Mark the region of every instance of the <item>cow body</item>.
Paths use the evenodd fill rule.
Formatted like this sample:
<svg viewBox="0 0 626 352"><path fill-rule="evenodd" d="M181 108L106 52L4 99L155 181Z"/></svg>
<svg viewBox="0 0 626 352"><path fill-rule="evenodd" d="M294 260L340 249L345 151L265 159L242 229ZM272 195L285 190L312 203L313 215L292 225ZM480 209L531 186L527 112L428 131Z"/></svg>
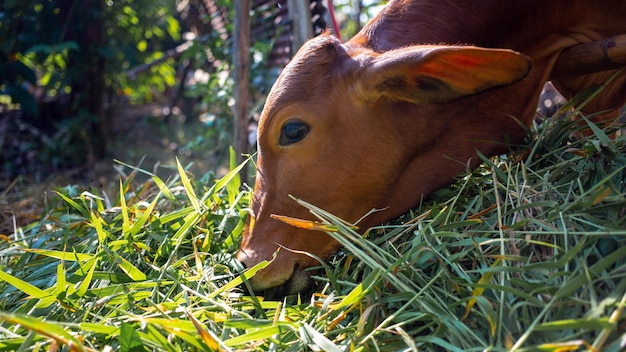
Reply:
<svg viewBox="0 0 626 352"><path fill-rule="evenodd" d="M359 227L366 228L403 214L433 191L450 183L455 175L476 163L476 151L489 156L508 152L510 144L520 142L533 118L540 92L562 50L577 44L591 42L626 32L626 1L491 1L397 0L391 2L352 39L344 43L328 35L319 36L306 43L281 74L270 93L260 120L258 139L258 167L250 220L243 237L238 259L248 266L270 259L278 247L283 247L270 265L250 280L256 290L280 286L280 294L299 292L308 285L309 275L304 269L318 264L313 258L289 250L307 251L325 260L339 245L324 233L298 229L272 218L271 214L312 219L307 210L296 205L289 195L302 199L351 222L357 221L373 209L382 209L361 220ZM626 75L622 74L586 107L591 111L617 110L626 98ZM579 77L561 77L552 83L567 97L606 80L615 72L603 72Z"/></svg>

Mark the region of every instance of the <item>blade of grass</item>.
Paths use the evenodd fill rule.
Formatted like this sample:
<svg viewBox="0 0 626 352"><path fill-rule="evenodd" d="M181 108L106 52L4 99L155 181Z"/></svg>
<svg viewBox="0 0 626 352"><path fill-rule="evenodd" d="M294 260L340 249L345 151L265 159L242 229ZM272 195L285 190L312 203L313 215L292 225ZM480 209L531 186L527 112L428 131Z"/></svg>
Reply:
<svg viewBox="0 0 626 352"><path fill-rule="evenodd" d="M98 238L99 243L103 244L110 235L107 231L104 230L103 224L103 220L95 211L91 211L91 213L90 222L96 231Z"/></svg>
<svg viewBox="0 0 626 352"><path fill-rule="evenodd" d="M212 188L212 192L207 192L207 194L214 194L212 193L216 191L222 189L238 176L240 172L247 164L250 159L248 158L243 162L220 179L216 181L216 182Z"/></svg>
<svg viewBox="0 0 626 352"><path fill-rule="evenodd" d="M57 297L66 291L67 285L65 269L63 261L57 265L57 277L55 291L55 296Z"/></svg>
<svg viewBox="0 0 626 352"><path fill-rule="evenodd" d="M79 269L80 273L76 272L82 279L81 283L78 287L75 292L79 297L83 297L89 288L91 284L94 272L97 266L99 256L94 256L92 259L81 265L81 268Z"/></svg>
<svg viewBox="0 0 626 352"><path fill-rule="evenodd" d="M145 281L147 278L145 274L131 263L127 260L115 252L111 250L105 245L101 246L105 252L111 257L120 269L134 281Z"/></svg>
<svg viewBox="0 0 626 352"><path fill-rule="evenodd" d="M130 231L131 226L130 223L128 210L125 198L125 193L124 193L122 181L120 179L120 206L123 223L122 221L122 229L123 233L127 239Z"/></svg>
<svg viewBox="0 0 626 352"><path fill-rule="evenodd" d="M258 271L263 269L269 265L272 262L265 260L246 270L241 274L221 287L217 290L209 294L208 298L212 299L227 291L232 289L242 284L246 280L252 278Z"/></svg>
<svg viewBox="0 0 626 352"><path fill-rule="evenodd" d="M235 199L239 194L239 190L241 185L240 174L239 172L235 173L230 182L226 183L226 188L228 197L228 201L231 205L235 203ZM230 170L233 170L237 168L237 156L235 150L231 145L229 152L230 158ZM246 162L241 163L246 165Z"/></svg>
<svg viewBox="0 0 626 352"><path fill-rule="evenodd" d="M187 176L186 171L181 164L178 158L176 158L177 167L180 179L187 194L188 199L196 211L196 212L201 213L202 209L200 205L197 197L189 179Z"/></svg>
<svg viewBox="0 0 626 352"><path fill-rule="evenodd" d="M289 323L281 322L276 325L252 331L229 339L224 341L225 345L229 347L233 347L248 344L252 344L265 339L269 339L278 334L282 335L287 331L296 329L292 326L296 323Z"/></svg>
<svg viewBox="0 0 626 352"><path fill-rule="evenodd" d="M17 325L41 335L48 337L67 347L71 351L96 351L85 346L76 338L59 326L50 322L44 321L42 319L25 316L8 314L0 312L0 320L4 321L11 324Z"/></svg>
<svg viewBox="0 0 626 352"><path fill-rule="evenodd" d="M114 159L115 162L127 167L133 170L147 175L151 177L151 178L155 183L159 189L168 199L172 200L176 199L167 186L158 176L152 173L135 166L130 165L118 160Z"/></svg>
<svg viewBox="0 0 626 352"><path fill-rule="evenodd" d="M81 215L85 217L89 217L89 210L72 199L57 191L55 191L56 194L68 204L73 208L77 210Z"/></svg>
<svg viewBox="0 0 626 352"><path fill-rule="evenodd" d="M301 338L306 341L310 341L308 344L311 349L315 346L315 347L328 352L339 352L344 351L336 345L329 339L325 336L306 323L302 323L299 327ZM311 346L311 342L313 342L314 346Z"/></svg>
<svg viewBox="0 0 626 352"><path fill-rule="evenodd" d="M40 249L22 248L23 251L40 255L65 261L80 261L82 262L90 260L94 257L93 255L86 253L69 252L63 251L54 250Z"/></svg>
<svg viewBox="0 0 626 352"><path fill-rule="evenodd" d="M230 351L228 347L224 348L223 344L220 339L208 330L206 330L202 324L188 311L186 311L187 317L191 320L202 340L206 346L203 350L214 351L219 351L223 350Z"/></svg>
<svg viewBox="0 0 626 352"><path fill-rule="evenodd" d="M465 313L462 320L465 320L469 315L472 307L476 301L475 297L483 295L484 289L483 285L488 284L492 280L496 273L496 271L486 271L481 277L478 281L478 285L474 287L472 294L472 298L468 301ZM493 264L492 267L496 267L500 265L501 260L497 259Z"/></svg>
<svg viewBox="0 0 626 352"><path fill-rule="evenodd" d="M142 214L132 226L129 231L130 238L135 238L135 237L150 218L154 215L153 212L158 200L159 200L161 193L159 192L154 198L148 207L142 211Z"/></svg>
<svg viewBox="0 0 626 352"><path fill-rule="evenodd" d="M121 351L131 351L135 350L140 349L144 346L144 344L136 328L131 324L122 321L119 331L118 339Z"/></svg>
<svg viewBox="0 0 626 352"><path fill-rule="evenodd" d="M568 278L550 300L534 319L532 323L520 337L512 347L511 352L518 350L528 339L531 333L540 323L544 316L559 299L570 295L575 291L576 291L589 280L586 272L582 272L572 278ZM605 269L617 261L620 260L626 256L626 247L618 249L595 264L588 270L592 273L598 273Z"/></svg>
<svg viewBox="0 0 626 352"><path fill-rule="evenodd" d="M49 292L42 290L37 287L14 276L7 273L0 269L0 279L6 282L27 295L33 298L43 300L51 299L51 295ZM49 302L50 304L53 302Z"/></svg>

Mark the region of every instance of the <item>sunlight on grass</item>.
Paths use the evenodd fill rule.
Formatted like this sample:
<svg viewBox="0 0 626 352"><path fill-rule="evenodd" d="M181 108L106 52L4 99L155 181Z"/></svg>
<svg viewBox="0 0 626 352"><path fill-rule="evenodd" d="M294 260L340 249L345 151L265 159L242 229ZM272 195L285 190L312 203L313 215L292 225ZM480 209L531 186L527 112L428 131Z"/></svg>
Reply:
<svg viewBox="0 0 626 352"><path fill-rule="evenodd" d="M592 136L576 140L570 137L576 125L561 118L534 127L525 144L508 157L484 158L484 163L395 222L371 229L360 235L357 228L302 200L294 200L294 206L306 206L319 220L315 222L276 216L295 226L327 231L345 247L324 265L317 278L317 291L311 296L274 301L246 294L241 286L268 262L244 271L234 258L241 236L251 192L240 180L237 172L246 165L231 165L232 172L220 179L196 178L179 161L177 173L166 181L144 170L133 168L134 172L147 174L152 181L136 185L132 176L120 181L119 194L113 197L93 189L74 196L63 188L39 221L18 229L0 249L0 350L55 350L58 346L73 351L107 350L222 351L236 350L289 351L313 350L334 351L447 350L454 351L518 351L623 350L626 337L626 136L608 137L615 129L601 129L588 122Z"/></svg>

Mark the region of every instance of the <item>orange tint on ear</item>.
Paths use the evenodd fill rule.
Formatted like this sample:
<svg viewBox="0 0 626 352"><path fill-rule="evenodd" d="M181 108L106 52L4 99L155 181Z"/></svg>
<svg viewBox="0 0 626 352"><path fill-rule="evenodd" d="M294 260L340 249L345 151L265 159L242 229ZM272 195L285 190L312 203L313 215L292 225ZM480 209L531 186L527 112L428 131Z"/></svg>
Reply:
<svg viewBox="0 0 626 352"><path fill-rule="evenodd" d="M438 50L427 56L422 64L416 66L414 74L432 77L444 82L461 96L472 95L491 88L508 85L517 82L526 76L530 69L530 62L527 57L513 51L497 49L486 49L470 47L453 48Z"/></svg>
<svg viewBox="0 0 626 352"><path fill-rule="evenodd" d="M360 86L358 90L366 101L374 101L383 97L417 103L444 103L479 93L488 89L512 84L524 78L530 70L530 61L526 56L510 50L498 49L489 49L465 46L415 46L389 51L375 58L372 64L365 67L358 83Z"/></svg>

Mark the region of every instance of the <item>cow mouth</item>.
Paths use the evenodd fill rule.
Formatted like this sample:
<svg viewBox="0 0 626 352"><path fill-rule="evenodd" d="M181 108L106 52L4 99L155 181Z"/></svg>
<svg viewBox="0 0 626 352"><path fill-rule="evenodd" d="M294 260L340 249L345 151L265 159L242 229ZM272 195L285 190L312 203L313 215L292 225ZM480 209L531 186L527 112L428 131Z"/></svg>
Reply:
<svg viewBox="0 0 626 352"><path fill-rule="evenodd" d="M312 289L312 281L309 271L305 271L300 265L296 264L290 278L282 284L254 292L258 295L262 295L265 299L279 299L298 294L308 294L306 293Z"/></svg>

